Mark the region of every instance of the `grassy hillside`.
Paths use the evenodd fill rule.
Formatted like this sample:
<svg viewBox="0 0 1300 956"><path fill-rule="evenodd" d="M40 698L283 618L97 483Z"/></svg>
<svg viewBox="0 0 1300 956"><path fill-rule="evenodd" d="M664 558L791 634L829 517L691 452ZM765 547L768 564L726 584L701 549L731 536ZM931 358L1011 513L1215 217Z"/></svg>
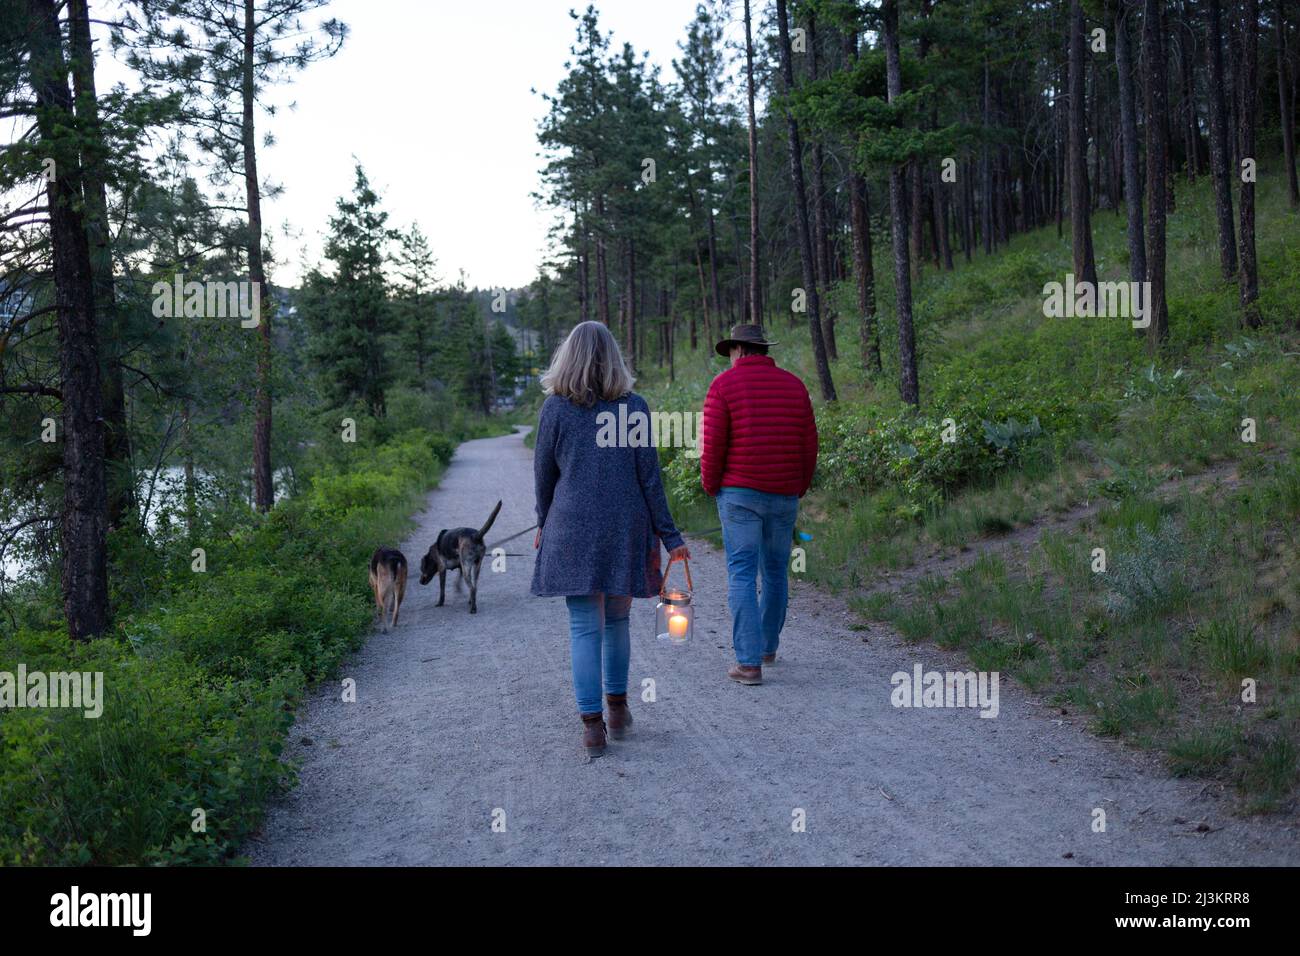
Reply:
<svg viewBox="0 0 1300 956"><path fill-rule="evenodd" d="M885 375L875 382L861 375L851 287L837 289L839 357L833 368L841 402L817 405L823 452L816 482L802 509L809 578L847 596L865 620L888 620L907 638L962 650L976 666L1013 676L1070 715L1084 714L1096 731L1162 750L1175 772L1206 776L1236 786L1251 811L1288 807L1294 799L1300 738L1300 547L1300 332L1300 216L1288 209L1283 182L1265 174L1259 185L1258 233L1264 328L1247 334L1238 326L1237 287L1219 277L1209 181L1180 184L1169 226L1170 343L1154 361L1127 319L1045 319L1041 287L1070 271L1069 237L1050 228L1017 238L1006 248L945 275L928 265L916 290L922 405L915 413L897 400L892 297L883 236L876 243ZM703 349L678 352L676 384L646 368L639 387L659 410L696 409L721 362ZM669 449L664 459L679 523L691 529L717 526L716 513L699 491L695 460ZM1093 219L1101 280L1128 279L1123 218L1107 210ZM771 325L779 361L816 388L805 326ZM1254 419L1257 440L1243 441L1243 419ZM944 425L955 426L955 441L944 442ZM1251 680L1256 698L1242 701Z"/></svg>

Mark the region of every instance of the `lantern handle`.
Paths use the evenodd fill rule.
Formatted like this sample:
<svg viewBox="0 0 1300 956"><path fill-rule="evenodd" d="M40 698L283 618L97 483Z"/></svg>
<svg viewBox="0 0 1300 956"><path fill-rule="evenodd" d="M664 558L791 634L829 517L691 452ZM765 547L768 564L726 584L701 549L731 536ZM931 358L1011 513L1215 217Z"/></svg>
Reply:
<svg viewBox="0 0 1300 956"><path fill-rule="evenodd" d="M664 597L667 586L669 574L674 563L679 560L683 563L686 579L688 591L693 592L693 584L689 567L689 559L683 558L670 557L670 559L664 573L661 585L660 596Z"/></svg>

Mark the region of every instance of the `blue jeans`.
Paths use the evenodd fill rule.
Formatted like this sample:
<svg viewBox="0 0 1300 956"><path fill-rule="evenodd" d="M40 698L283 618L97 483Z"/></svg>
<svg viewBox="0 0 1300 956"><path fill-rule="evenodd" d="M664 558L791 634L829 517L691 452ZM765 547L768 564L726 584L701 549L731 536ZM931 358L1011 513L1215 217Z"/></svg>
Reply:
<svg viewBox="0 0 1300 956"><path fill-rule="evenodd" d="M786 615L788 596L787 576L799 499L793 495L778 495L745 488L725 486L716 497L728 567L728 602L733 620L733 646L738 663L744 666L760 666L762 656L775 654ZM762 582L761 597L755 592L760 574Z"/></svg>
<svg viewBox="0 0 1300 956"><path fill-rule="evenodd" d="M595 594L565 597L569 613L573 685L580 714L597 714L602 712L602 679L604 694L626 694L630 661L629 617L632 597Z"/></svg>

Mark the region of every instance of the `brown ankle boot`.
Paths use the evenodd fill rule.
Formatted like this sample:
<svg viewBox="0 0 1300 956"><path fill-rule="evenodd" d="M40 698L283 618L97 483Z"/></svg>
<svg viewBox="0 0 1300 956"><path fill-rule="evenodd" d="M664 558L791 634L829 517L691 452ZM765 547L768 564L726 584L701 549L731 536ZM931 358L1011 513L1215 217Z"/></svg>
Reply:
<svg viewBox="0 0 1300 956"><path fill-rule="evenodd" d="M581 715L583 723L583 747L589 760L603 755L606 747L606 729L602 713Z"/></svg>
<svg viewBox="0 0 1300 956"><path fill-rule="evenodd" d="M728 675L731 679L741 684L754 686L762 684L762 676L761 667L753 667L737 664L730 668Z"/></svg>
<svg viewBox="0 0 1300 956"><path fill-rule="evenodd" d="M627 694L606 694L606 702L608 710L608 720L607 724L609 736L615 740L623 740L633 723L633 719L627 704Z"/></svg>

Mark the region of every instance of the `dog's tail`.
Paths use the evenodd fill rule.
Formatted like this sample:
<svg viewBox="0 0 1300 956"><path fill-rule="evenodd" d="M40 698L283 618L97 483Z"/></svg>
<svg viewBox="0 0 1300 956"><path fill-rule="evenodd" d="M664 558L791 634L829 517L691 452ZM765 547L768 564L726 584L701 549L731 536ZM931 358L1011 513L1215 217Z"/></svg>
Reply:
<svg viewBox="0 0 1300 956"><path fill-rule="evenodd" d="M395 579L400 571L406 567L407 561L404 554L398 550L381 547L373 553L370 565L371 574L377 574L382 566Z"/></svg>
<svg viewBox="0 0 1300 956"><path fill-rule="evenodd" d="M499 500L491 514L479 532L480 539L485 536L492 526L502 506L503 501Z"/></svg>

